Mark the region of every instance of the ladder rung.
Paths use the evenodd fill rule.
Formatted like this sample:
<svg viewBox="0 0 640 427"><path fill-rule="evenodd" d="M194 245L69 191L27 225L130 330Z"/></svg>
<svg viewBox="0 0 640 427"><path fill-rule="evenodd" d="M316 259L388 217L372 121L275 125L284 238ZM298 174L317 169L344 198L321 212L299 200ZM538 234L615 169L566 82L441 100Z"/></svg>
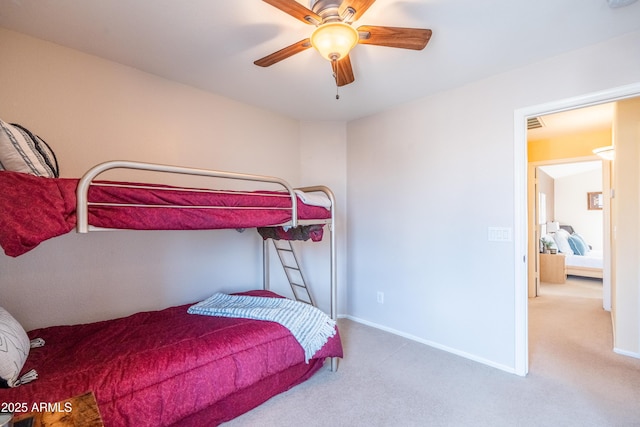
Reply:
<svg viewBox="0 0 640 427"><path fill-rule="evenodd" d="M294 294L297 300L308 301L309 299L307 293L307 298L301 298L305 295L300 295L298 294L299 292L302 293L301 291L297 289L293 289ZM301 288L304 289L306 292L306 288Z"/></svg>
<svg viewBox="0 0 640 427"><path fill-rule="evenodd" d="M286 241L287 247L280 247L275 240L272 240L281 262L281 264L284 270L296 300L302 302L315 306L315 304L308 288L293 247L290 242ZM286 261L283 252L288 252L293 255ZM298 278L303 281L300 283L295 282ZM306 295L298 295L298 292L306 294ZM292 275L292 271L298 272ZM289 265L292 261L293 265ZM301 298L303 296L306 298Z"/></svg>

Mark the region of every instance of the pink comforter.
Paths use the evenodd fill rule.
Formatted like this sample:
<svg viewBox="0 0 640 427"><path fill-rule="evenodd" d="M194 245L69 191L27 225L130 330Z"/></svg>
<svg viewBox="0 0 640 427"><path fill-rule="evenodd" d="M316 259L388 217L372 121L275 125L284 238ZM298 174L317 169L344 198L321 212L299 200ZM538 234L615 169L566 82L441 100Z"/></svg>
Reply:
<svg viewBox="0 0 640 427"><path fill-rule="evenodd" d="M325 357L342 357L342 349L338 332L319 350L309 364L304 364L304 351L288 330L277 323L262 321L204 316L187 314L188 305L157 311L140 313L124 318L82 325L50 327L29 332L30 338L41 337L46 341L45 347L32 349L23 370L35 368L40 377L33 382L11 389L0 389L0 402L22 402L26 403L55 402L90 391L94 392L105 425L112 427L122 426L215 425L235 417L309 377L320 368ZM276 296L268 291L251 291L252 295Z"/></svg>
<svg viewBox="0 0 640 427"><path fill-rule="evenodd" d="M278 192L224 193L197 193L177 190L171 191L161 190L91 186L88 199L93 202L101 202L160 205L202 206L198 209L150 207L123 208L95 206L89 208L89 223L95 227L146 230L181 230L247 228L271 226L291 221L290 198ZM78 180L65 178L45 178L21 173L2 171L0 175L0 244L7 255L15 257L28 252L43 241L69 232L76 226L76 198L75 193ZM298 218L303 219L325 219L330 217L330 212L325 208L305 205L298 198ZM231 207L236 209L210 209L203 206L218 206ZM248 206L256 209L241 209ZM172 188L165 186L154 186L161 188Z"/></svg>

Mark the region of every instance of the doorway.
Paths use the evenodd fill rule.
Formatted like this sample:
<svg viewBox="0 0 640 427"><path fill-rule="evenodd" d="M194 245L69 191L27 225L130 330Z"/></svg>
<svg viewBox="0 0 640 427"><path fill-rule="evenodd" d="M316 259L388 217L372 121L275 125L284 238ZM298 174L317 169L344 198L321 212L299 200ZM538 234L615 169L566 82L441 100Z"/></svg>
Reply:
<svg viewBox="0 0 640 427"><path fill-rule="evenodd" d="M610 237L610 202L596 207L589 207L589 194L600 196L598 200L603 200L602 194L610 194L610 166L607 161L597 158L591 159L566 159L538 162L528 167L536 172L528 177L534 180L535 195L529 195L529 200L536 204L534 210L537 215L536 220L529 223L529 234L539 245L534 248L529 244L529 258L538 258L530 266L538 269L529 273L530 297L540 296L540 288L544 281L560 284L571 278L582 278L599 279L602 290L601 296L603 309L611 312ZM593 132L594 136L599 136L603 145L610 145L610 124L602 123L609 128ZM567 236L567 230L571 240L570 245L556 243L562 233ZM573 248L567 253L567 246L575 245L578 238L585 244L578 248ZM554 142L563 144L562 137ZM561 257L549 257L550 252ZM578 138L583 139L584 134L577 134ZM543 242L548 244L543 248Z"/></svg>
<svg viewBox="0 0 640 427"><path fill-rule="evenodd" d="M514 162L515 166L514 179L515 188L514 201L514 226L515 306L515 373L524 377L528 372L528 302L529 298L528 257L529 249L528 226L527 174L528 166L527 143L527 131L526 124L528 119L549 114L631 98L640 96L640 83L612 89L605 91L516 110L514 114Z"/></svg>

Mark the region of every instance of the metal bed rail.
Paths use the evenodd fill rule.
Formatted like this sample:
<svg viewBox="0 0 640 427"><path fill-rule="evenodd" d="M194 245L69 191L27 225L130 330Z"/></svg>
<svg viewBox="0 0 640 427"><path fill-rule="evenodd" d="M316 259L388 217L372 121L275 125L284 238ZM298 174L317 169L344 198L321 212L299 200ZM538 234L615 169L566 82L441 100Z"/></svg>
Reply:
<svg viewBox="0 0 640 427"><path fill-rule="evenodd" d="M331 214L330 221L328 225L330 232L330 255L331 293L330 302L331 300L330 315L333 320L337 320L337 267L336 245L335 214L335 195L327 186L309 186L307 187L297 188L304 192L323 192L331 200L331 206L330 210Z"/></svg>
<svg viewBox="0 0 640 427"><path fill-rule="evenodd" d="M116 169L128 169L177 174L199 176L268 183L275 184L282 186L289 194L291 201L292 220L290 225L294 227L298 225L297 210L297 199L293 188L284 180L276 177L212 170L157 164L129 161L108 161L95 166L85 173L79 181L76 192L77 202L77 224L76 229L78 233L86 233L89 231L88 216L88 207L90 203L88 200L88 190L93 180L99 175L109 170Z"/></svg>
<svg viewBox="0 0 640 427"><path fill-rule="evenodd" d="M335 207L335 196L331 189L325 186L308 186L295 189L305 192L322 192L328 197L331 203L330 211L331 215L329 220L316 221L315 223L324 223L328 224L330 235L330 316L333 320L337 320L337 266L336 233L335 220L336 216ZM269 289L269 249L267 243L267 239L263 243L263 274L264 288ZM338 359L334 357L331 360L331 370L335 372L337 369Z"/></svg>

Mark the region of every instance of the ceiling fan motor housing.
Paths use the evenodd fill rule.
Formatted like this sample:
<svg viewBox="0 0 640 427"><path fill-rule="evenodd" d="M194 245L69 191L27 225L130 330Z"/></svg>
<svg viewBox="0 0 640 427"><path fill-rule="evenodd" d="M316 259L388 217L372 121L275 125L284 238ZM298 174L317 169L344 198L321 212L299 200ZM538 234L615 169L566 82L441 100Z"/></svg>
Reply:
<svg viewBox="0 0 640 427"><path fill-rule="evenodd" d="M339 8L342 2L334 0L311 0L311 10L322 18L322 24L332 22L342 22L342 18L339 13Z"/></svg>

